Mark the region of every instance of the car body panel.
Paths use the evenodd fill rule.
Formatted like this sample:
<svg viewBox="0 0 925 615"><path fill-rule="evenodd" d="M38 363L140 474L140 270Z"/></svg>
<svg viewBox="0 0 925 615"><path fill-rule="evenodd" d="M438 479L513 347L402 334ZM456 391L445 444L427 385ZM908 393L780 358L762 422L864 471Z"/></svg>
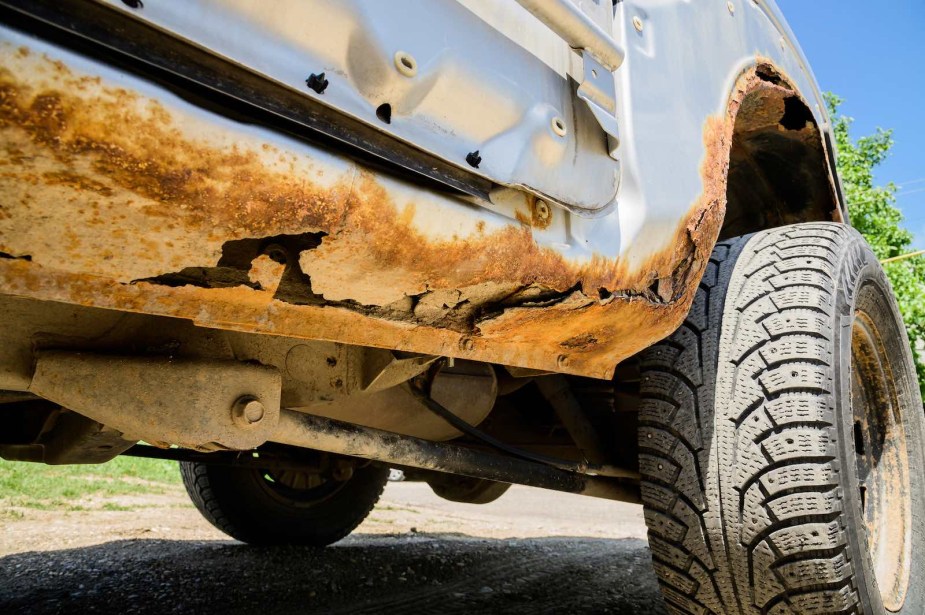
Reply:
<svg viewBox="0 0 925 615"><path fill-rule="evenodd" d="M810 72L770 7L762 3L690 2L619 2L615 34L628 55L616 73L622 183L616 198L594 216L545 203L534 194L498 186L489 200L450 194L402 179L294 136L207 110L156 83L9 28L0 29L2 65L0 195L0 292L8 295L188 319L202 326L402 350L603 378L610 378L617 363L673 331L686 315L723 221L730 150L737 112L746 95L762 89L804 96L823 130L827 125ZM758 65L772 66L787 78L787 88L755 77Z"/></svg>

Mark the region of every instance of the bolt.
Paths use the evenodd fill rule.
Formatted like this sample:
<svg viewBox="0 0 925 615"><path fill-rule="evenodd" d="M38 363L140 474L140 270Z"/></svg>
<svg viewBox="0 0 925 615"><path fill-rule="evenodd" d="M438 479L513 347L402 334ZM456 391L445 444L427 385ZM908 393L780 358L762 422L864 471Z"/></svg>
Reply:
<svg viewBox="0 0 925 615"><path fill-rule="evenodd" d="M479 154L479 149L466 155L466 161L471 167L478 168L483 158Z"/></svg>
<svg viewBox="0 0 925 615"><path fill-rule="evenodd" d="M258 399L252 396L242 396L235 401L232 408L232 419L239 425L245 427L250 427L260 422L265 417L265 407Z"/></svg>
<svg viewBox="0 0 925 615"><path fill-rule="evenodd" d="M558 367L563 368L567 367L569 363L569 359L567 355L559 355L557 359L557 363Z"/></svg>
<svg viewBox="0 0 925 615"><path fill-rule="evenodd" d="M641 18L635 15L632 19L633 26L638 32L642 32L644 28L643 22Z"/></svg>
<svg viewBox="0 0 925 615"><path fill-rule="evenodd" d="M472 351L474 347L474 341L470 338L466 337L461 339L459 343L460 348L465 351Z"/></svg>
<svg viewBox="0 0 925 615"><path fill-rule="evenodd" d="M318 94L322 94L328 86L330 82L326 79L324 71L318 74L312 73L306 80L306 85Z"/></svg>
<svg viewBox="0 0 925 615"><path fill-rule="evenodd" d="M727 3L727 10L729 11L730 15L734 15L735 13L735 6L733 2L729 1Z"/></svg>
<svg viewBox="0 0 925 615"><path fill-rule="evenodd" d="M545 222L549 220L550 216L550 209L548 205L545 201L541 200L537 200L535 204L535 213L537 220L541 222Z"/></svg>

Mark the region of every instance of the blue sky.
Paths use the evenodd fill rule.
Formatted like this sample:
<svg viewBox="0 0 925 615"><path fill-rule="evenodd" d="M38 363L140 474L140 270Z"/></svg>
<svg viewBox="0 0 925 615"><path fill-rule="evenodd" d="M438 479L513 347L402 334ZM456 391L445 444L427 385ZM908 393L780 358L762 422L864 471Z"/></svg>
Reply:
<svg viewBox="0 0 925 615"><path fill-rule="evenodd" d="M894 182L900 186L897 204L906 216L906 226L916 234L916 248L925 249L925 0L777 0L804 51L823 90L832 91L846 100L841 112L854 118L853 137L873 133L878 126L893 129L895 142L892 156L875 172L878 183Z"/></svg>

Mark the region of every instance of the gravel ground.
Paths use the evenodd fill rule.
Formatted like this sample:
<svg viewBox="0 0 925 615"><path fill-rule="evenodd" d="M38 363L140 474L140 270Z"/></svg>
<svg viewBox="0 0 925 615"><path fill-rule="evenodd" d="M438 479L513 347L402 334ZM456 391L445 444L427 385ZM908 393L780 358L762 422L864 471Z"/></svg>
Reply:
<svg viewBox="0 0 925 615"><path fill-rule="evenodd" d="M130 509L71 512L19 510L0 518L0 613L321 613L567 613L664 614L645 541L641 507L515 487L499 500L483 507L440 501L422 484L391 483L374 513L352 536L328 549L254 548L232 541L207 524L189 504L180 488L163 495L105 500L111 505Z"/></svg>

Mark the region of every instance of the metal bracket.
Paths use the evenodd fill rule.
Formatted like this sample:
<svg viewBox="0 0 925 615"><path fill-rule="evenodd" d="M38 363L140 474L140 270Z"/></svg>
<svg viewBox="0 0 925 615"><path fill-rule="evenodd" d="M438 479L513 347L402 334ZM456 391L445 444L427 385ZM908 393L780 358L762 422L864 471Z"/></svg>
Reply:
<svg viewBox="0 0 925 615"><path fill-rule="evenodd" d="M608 136L608 152L615 159L620 140L616 114L616 92L614 74L624 60L625 52L610 35L604 30L576 4L570 0L516 0L519 4L536 17L583 57L583 75L577 91L578 97L585 101L603 130Z"/></svg>
<svg viewBox="0 0 925 615"><path fill-rule="evenodd" d="M586 49L582 54L583 64L583 78L577 90L578 97L585 101L597 121L608 137L608 154L615 159L620 142L619 128L616 116L616 90L614 74L598 62Z"/></svg>
<svg viewBox="0 0 925 615"><path fill-rule="evenodd" d="M61 351L49 351L38 354L30 391L124 434L124 440L142 440L161 446L174 444L203 451L224 449L247 450L263 444L276 429L280 408L281 376L276 369L244 362L147 356L123 356Z"/></svg>

